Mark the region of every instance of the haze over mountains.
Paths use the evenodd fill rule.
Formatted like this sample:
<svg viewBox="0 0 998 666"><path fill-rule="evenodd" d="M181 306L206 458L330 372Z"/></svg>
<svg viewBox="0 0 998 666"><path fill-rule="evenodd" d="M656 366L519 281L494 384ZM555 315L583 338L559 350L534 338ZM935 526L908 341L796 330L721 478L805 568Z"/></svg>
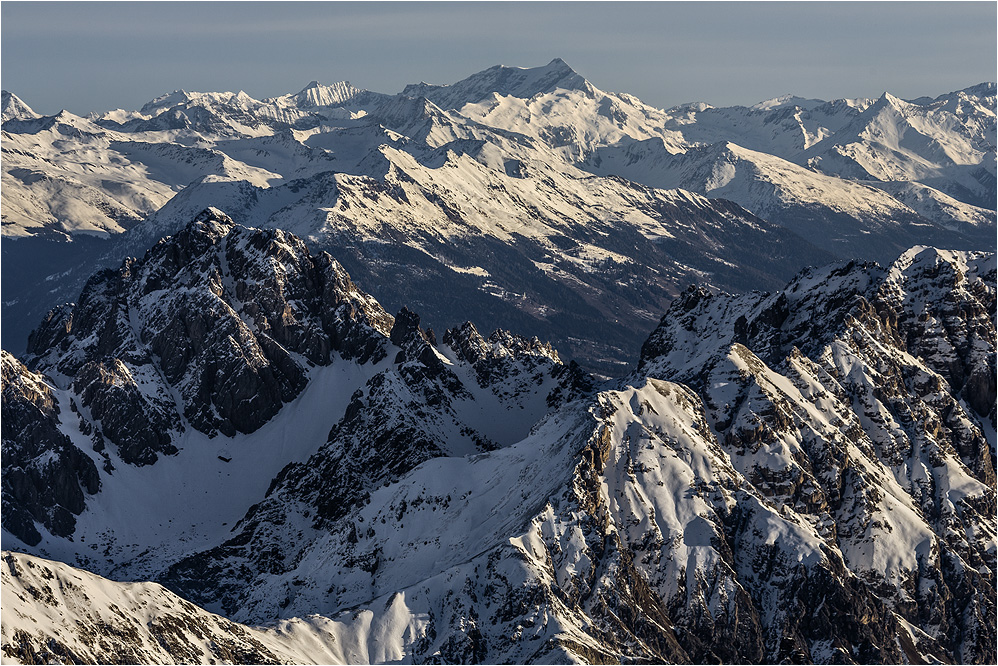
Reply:
<svg viewBox="0 0 998 666"><path fill-rule="evenodd" d="M932 98L822 101L787 97L725 110L698 103L659 111L626 94L604 93L557 59L542 68L493 67L452 85L412 84L397 96L314 82L298 93L257 101L242 93L170 93L134 111L42 117L12 94L3 93L3 616L0 651L13 662L611 663L994 663L996 656L996 432L995 85L989 83Z"/></svg>

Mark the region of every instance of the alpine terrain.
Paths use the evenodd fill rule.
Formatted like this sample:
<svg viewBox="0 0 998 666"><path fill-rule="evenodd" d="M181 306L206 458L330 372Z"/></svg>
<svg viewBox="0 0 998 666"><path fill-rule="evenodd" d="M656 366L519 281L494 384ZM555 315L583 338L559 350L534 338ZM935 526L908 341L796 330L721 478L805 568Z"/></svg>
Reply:
<svg viewBox="0 0 998 666"><path fill-rule="evenodd" d="M242 225L291 230L315 251L328 250L391 311L410 306L439 330L465 321L548 339L569 358L604 376L619 376L638 360L636 352L664 309L690 283L706 284L731 292L778 289L802 268L846 258L889 263L914 244L960 249L991 249L995 235L995 86L988 83L932 98L906 101L891 97L823 102L790 97L724 110L697 103L662 111L628 95L602 92L558 58L532 70L497 66L450 85L413 84L393 95L313 82L297 93L257 101L244 93L172 92L134 111L40 116L12 93L3 92L4 347L21 354L29 333L49 309L76 297L94 270L116 267L164 236L175 234L204 208L216 206Z"/></svg>
<svg viewBox="0 0 998 666"><path fill-rule="evenodd" d="M822 101L785 97L748 107L655 109L628 95L602 92L559 59L536 69L494 67L451 85L412 84L395 96L314 82L298 93L258 101L243 93L170 93L135 111L42 117L11 93L3 93L2 522L0 656L9 663L991 663L998 659L998 541L994 83L932 98Z"/></svg>

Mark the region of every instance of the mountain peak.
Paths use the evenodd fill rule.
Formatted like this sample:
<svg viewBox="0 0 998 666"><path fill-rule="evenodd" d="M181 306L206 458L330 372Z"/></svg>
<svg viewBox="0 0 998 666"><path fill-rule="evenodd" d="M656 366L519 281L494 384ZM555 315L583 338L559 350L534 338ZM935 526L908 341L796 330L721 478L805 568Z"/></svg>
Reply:
<svg viewBox="0 0 998 666"><path fill-rule="evenodd" d="M442 108L460 108L466 104L478 102L494 94L526 99L559 89L586 91L593 91L591 84L560 58L555 58L546 65L533 68L525 68L497 65L472 75L452 85L411 84L404 89L403 96L425 96Z"/></svg>
<svg viewBox="0 0 998 666"><path fill-rule="evenodd" d="M154 114L159 110L192 100L191 94L186 91L181 89L159 96L148 102L139 111L144 114Z"/></svg>
<svg viewBox="0 0 998 666"><path fill-rule="evenodd" d="M199 213L194 219L192 224L210 222L217 222L229 226L233 226L234 222L228 215L216 207L210 206Z"/></svg>
<svg viewBox="0 0 998 666"><path fill-rule="evenodd" d="M962 94L968 97L976 97L980 98L993 97L996 95L996 82L983 82L957 91L946 93L935 98L936 101L948 99Z"/></svg>
<svg viewBox="0 0 998 666"><path fill-rule="evenodd" d="M790 94L784 95L760 102L750 107L755 110L770 111L790 107L798 107L809 110L826 103L822 100L810 99Z"/></svg>
<svg viewBox="0 0 998 666"><path fill-rule="evenodd" d="M874 105L880 107L888 106L899 109L907 103L905 101L885 91L877 100Z"/></svg>
<svg viewBox="0 0 998 666"><path fill-rule="evenodd" d="M12 119L34 119L40 117L28 105L15 95L4 89L0 94L0 112L2 112L2 122Z"/></svg>
<svg viewBox="0 0 998 666"><path fill-rule="evenodd" d="M326 85L313 80L299 92L291 97L299 107L333 106L345 103L364 91L351 85L347 80Z"/></svg>

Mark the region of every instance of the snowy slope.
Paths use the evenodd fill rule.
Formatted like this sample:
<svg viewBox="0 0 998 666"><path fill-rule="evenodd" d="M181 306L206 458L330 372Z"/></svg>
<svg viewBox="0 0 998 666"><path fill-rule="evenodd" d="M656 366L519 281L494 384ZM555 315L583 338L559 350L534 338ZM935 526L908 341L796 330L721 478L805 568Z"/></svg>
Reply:
<svg viewBox="0 0 998 666"><path fill-rule="evenodd" d="M351 654L337 640L334 623L318 618L291 621L266 629L242 626L204 611L154 583L118 583L57 562L5 551L2 557L2 581L4 616L2 634L4 663L70 662L75 663L146 663L151 664L227 662L232 663L345 663Z"/></svg>
<svg viewBox="0 0 998 666"><path fill-rule="evenodd" d="M668 313L646 347L640 372L588 401L571 403L536 426L526 440L484 455L436 457L376 478L360 501L336 502L334 513L323 513L324 497L343 497L327 468L342 469L341 455L355 460L357 450L337 436L306 465L289 467L227 545L182 561L167 574L169 584L244 621L291 616L313 609L332 616L341 608L377 610L404 598L407 617L430 619L404 648L415 655L436 653L457 661L551 659L552 643L576 658L778 661L783 658L874 661L926 658L989 660L994 608L994 392L974 369L993 365L994 257L918 248L886 271L873 265L841 265L803 274L782 292L737 298L692 291ZM249 589L234 581L256 569L259 588ZM366 402L366 438L380 408ZM353 489L378 466L341 481ZM863 608L865 621L855 622L854 608Z"/></svg>
<svg viewBox="0 0 998 666"><path fill-rule="evenodd" d="M0 108L2 108L2 112L0 112L0 119L5 122L12 119L32 119L40 117L30 107L19 98L5 90L0 93Z"/></svg>
<svg viewBox="0 0 998 666"><path fill-rule="evenodd" d="M627 94L601 91L559 58L541 68L493 67L451 85L414 84L395 96L361 90L347 83L311 83L298 92L258 101L241 92L174 91L134 111L38 118L7 97L12 116L4 122L3 214L5 239L33 239L18 246L18 276L6 275L4 345L20 351L31 327L50 307L76 296L87 274L111 266L180 228L206 206L220 207L242 224L290 229L317 249L331 250L393 309L409 304L440 328L456 325L471 314L479 325L539 334L601 374L620 375L666 301L652 297L647 285L670 298L692 281L706 281L729 291L776 288L803 266L856 256L889 262L911 244L971 249L988 247L993 234L994 88L986 84L937 98L903 102L905 113L877 114L881 101L778 98L747 107L715 108L699 103L660 111ZM688 207L684 197L648 191L647 187L676 187L733 200L772 223L804 234L804 240L751 220L728 237L710 239L718 227L701 202ZM82 234L113 239L98 250L82 252L78 265L53 268L45 257L72 253L41 239L71 240ZM729 145L740 146L738 177L725 188L711 187L697 173L731 171L724 155L705 165L705 155ZM901 165L886 173L835 169L840 144L876 163ZM883 142L863 128L876 116L875 126L903 143ZM453 285L452 298L435 297L441 282ZM394 276L402 269L415 275L402 284ZM930 143L911 143L921 131ZM781 249L769 251L775 236Z"/></svg>
<svg viewBox="0 0 998 666"><path fill-rule="evenodd" d="M242 92L170 93L148 103L139 111L115 111L89 119L109 134L122 133L134 141L217 148L219 142L247 143L231 159L254 155L253 139L292 132L301 141L301 133L383 124L410 138L409 151L439 147L448 140L469 137L478 125L532 139L542 149L544 162L559 168L587 161L596 150L626 151L633 143L660 138L667 153L681 153L692 147L729 142L846 179L921 182L969 204L990 207L993 190L995 133L994 84L985 84L929 100L902 101L886 93L878 100L807 100L786 96L747 107L715 108L705 104L691 104L663 111L647 106L632 96L600 91L559 58L545 66L528 69L496 66L451 85L412 84L396 97L357 89L346 82L327 85L312 82L300 92L257 101ZM4 122L10 139L32 132L21 121L37 118L17 97L6 93ZM285 164L264 159L271 180L301 175L301 166L325 155L297 149L297 157ZM30 152L37 157L73 154L72 141L42 137L31 150L18 148L12 155ZM411 109L399 115L399 106L426 103L437 109L432 131L414 126ZM168 172L149 171L139 186L154 190L162 183L176 190L195 178L175 182ZM79 227L83 210L61 212L48 222L71 230ZM4 235L26 234L27 216L9 219ZM251 181L260 176L232 165L226 175ZM123 201L124 208L142 217L152 210L135 202ZM948 219L944 209L929 220L940 224ZM632 169L631 177L648 185L639 169ZM341 153L340 147L325 143L323 150ZM343 171L343 164L330 165L330 170ZM179 159L168 166L183 168Z"/></svg>
<svg viewBox="0 0 998 666"><path fill-rule="evenodd" d="M825 173L852 178L888 181L917 181L936 188L968 204L991 207L995 197L994 163L995 137L995 101L994 86L984 84L976 88L949 94L926 104L907 102L886 93L839 132L808 148L801 159Z"/></svg>
<svg viewBox="0 0 998 666"><path fill-rule="evenodd" d="M55 427L48 454L5 443L4 547L56 559L119 580L157 580L221 620L149 584L130 588L12 553L6 560L4 647L15 659L62 650L101 662L125 653L155 660L234 646L291 661L584 661L892 662L930 660L988 663L994 659L995 568L994 255L913 248L887 269L857 261L804 271L778 293L730 296L697 287L676 300L642 350L641 367L626 378L599 387L575 365L564 366L550 345L500 331L486 339L470 323L435 335L408 308L391 317L326 255L313 255L289 232L244 229L212 209L138 259L93 277L78 304L53 313L32 340L31 370L4 356L4 439L23 443L27 433ZM10 479L12 470L90 468L98 477L71 507L59 496L33 504ZM117 634L112 604L164 619ZM40 542L9 532L11 506L31 514ZM157 639L180 610L192 619L164 654ZM104 644L79 630L79 618L118 637ZM74 516L68 533L43 519L60 507ZM47 621L28 630L21 614L8 624L7 609ZM247 631L230 620L266 627Z"/></svg>
<svg viewBox="0 0 998 666"><path fill-rule="evenodd" d="M53 312L32 338L32 366L47 376L36 375L4 352L5 540L14 536L45 554L117 575L149 576L183 554L219 543L283 468L313 455L364 394L385 410L411 409L389 416L427 440L427 455L488 450L520 440L549 407L569 398L586 383L577 366L563 366L551 345L499 331L485 340L470 323L444 334L441 343L419 327L419 318L405 308L393 319L374 299L359 290L329 254L313 256L289 233L239 228L217 211L207 211L177 236L158 243L143 258L94 276L77 304ZM46 495L26 488L13 473L26 475L38 487L64 485L65 470L78 471L86 493ZM40 478L34 469L52 470Z"/></svg>

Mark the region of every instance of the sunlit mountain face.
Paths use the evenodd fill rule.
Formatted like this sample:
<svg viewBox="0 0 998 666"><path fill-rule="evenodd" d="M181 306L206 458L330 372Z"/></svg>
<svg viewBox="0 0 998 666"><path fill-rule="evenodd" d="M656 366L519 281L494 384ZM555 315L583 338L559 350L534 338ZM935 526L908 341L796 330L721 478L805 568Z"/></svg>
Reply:
<svg viewBox="0 0 998 666"><path fill-rule="evenodd" d="M822 100L783 97L740 108L692 104L660 111L627 94L606 93L558 59L535 69L496 66L451 85L414 84L393 95L313 82L299 92L259 101L241 93L169 93L135 111L41 116L13 94L3 92L2 619L0 649L10 663L605 663L994 663L996 626L995 86L989 83L935 97Z"/></svg>

